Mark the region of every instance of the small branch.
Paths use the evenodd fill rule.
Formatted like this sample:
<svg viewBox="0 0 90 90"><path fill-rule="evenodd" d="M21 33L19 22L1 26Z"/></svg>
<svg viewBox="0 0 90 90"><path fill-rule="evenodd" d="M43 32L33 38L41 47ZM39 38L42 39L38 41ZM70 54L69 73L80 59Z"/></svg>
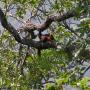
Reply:
<svg viewBox="0 0 90 90"><path fill-rule="evenodd" d="M64 23L65 27L66 28L76 35L76 36L80 38L78 34L71 28L70 28L66 22L67 21L62 22Z"/></svg>
<svg viewBox="0 0 90 90"><path fill-rule="evenodd" d="M66 22L67 21L63 21L63 22L65 26L65 28L66 28L79 38L79 39L82 43L86 43L86 40L78 35L72 28L70 28Z"/></svg>
<svg viewBox="0 0 90 90"><path fill-rule="evenodd" d="M19 17L13 16L12 14L8 14L8 16L12 17L17 20L17 21L22 23L25 24L25 21L20 20Z"/></svg>

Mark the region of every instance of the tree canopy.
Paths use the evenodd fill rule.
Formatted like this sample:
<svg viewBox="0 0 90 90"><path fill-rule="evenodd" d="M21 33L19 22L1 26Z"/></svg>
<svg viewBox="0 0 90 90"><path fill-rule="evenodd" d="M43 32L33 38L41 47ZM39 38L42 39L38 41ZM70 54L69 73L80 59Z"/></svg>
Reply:
<svg viewBox="0 0 90 90"><path fill-rule="evenodd" d="M0 23L1 21L0 30L0 88L8 88L12 90L28 90L32 89L43 90L43 89L48 90L63 90L63 85L72 85L72 86L81 88L85 90L89 90L90 88L90 87L88 87L87 83L90 79L90 78L83 78L85 72L89 69L89 64L87 69L84 68L84 63L89 63L90 57L90 31L90 0L1 0L0 3ZM42 41L36 39L32 39L33 34L31 33L41 32L45 34L47 30L48 34L52 34L55 39L55 40L51 42L52 43L45 41L47 42L42 43ZM41 57L38 57L37 53L37 49L38 49L42 50Z"/></svg>

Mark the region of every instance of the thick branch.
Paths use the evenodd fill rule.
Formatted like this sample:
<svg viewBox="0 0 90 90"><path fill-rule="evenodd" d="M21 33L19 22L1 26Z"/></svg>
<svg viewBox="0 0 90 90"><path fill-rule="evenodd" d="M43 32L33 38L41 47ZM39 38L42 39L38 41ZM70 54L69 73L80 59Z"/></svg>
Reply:
<svg viewBox="0 0 90 90"><path fill-rule="evenodd" d="M43 31L48 28L51 24L52 22L59 21L57 22L63 21L69 18L76 16L76 12L74 11L69 11L66 13L62 13L64 14L57 13L49 16L43 24L38 25L38 26L33 24L32 28L31 26L25 26L24 29L28 31L31 30L39 30Z"/></svg>
<svg viewBox="0 0 90 90"><path fill-rule="evenodd" d="M56 44L55 43L51 43L45 42L45 43L38 41L34 41L31 39L25 39L27 38L21 39L21 38L16 29L9 23L8 22L6 18L6 17L0 7L0 18L2 26L10 32L14 37L16 41L22 44L30 46L36 48L40 49L55 48L56 46ZM48 28L52 22L57 21L62 21L71 17L75 16L76 14L72 11L68 11L70 12L65 13L62 15L60 15L60 13L55 14L50 16L46 19L45 23L42 24L37 26L35 25L32 26L34 27L24 27L27 28L30 30L32 29L33 30L38 29L36 30L41 30L42 31Z"/></svg>
<svg viewBox="0 0 90 90"><path fill-rule="evenodd" d="M27 38L21 39L21 38L16 29L9 23L8 22L6 18L6 17L1 9L0 10L0 18L2 26L10 32L14 37L16 41L22 44L30 46L36 48L45 49L50 48L54 48L55 46L54 42L53 44L52 42L51 44L47 42L45 43L44 44L38 41L34 41L30 39L25 39Z"/></svg>
<svg viewBox="0 0 90 90"><path fill-rule="evenodd" d="M62 15L59 13L57 13L48 17L45 23L43 24L39 27L38 26L38 30L42 30L42 31L46 29L50 26L52 22L57 21L59 22L67 19L72 17L76 15L76 13L72 11L68 11L67 13L63 13Z"/></svg>
<svg viewBox="0 0 90 90"><path fill-rule="evenodd" d="M0 18L2 26L10 32L18 42L22 43L22 41L19 35L14 27L9 23L8 23L6 18L4 14L1 9L0 7Z"/></svg>

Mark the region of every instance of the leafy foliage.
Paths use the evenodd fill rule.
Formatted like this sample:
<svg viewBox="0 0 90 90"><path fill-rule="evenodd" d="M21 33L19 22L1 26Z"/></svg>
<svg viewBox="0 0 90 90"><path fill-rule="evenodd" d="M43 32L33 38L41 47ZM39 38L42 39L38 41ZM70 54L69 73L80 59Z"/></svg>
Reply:
<svg viewBox="0 0 90 90"><path fill-rule="evenodd" d="M63 88L62 86L66 84L69 85L73 85L71 86L77 87L77 83L80 83L79 87L83 89L84 90L89 90L88 84L89 78L81 78L82 74L84 74L84 71L82 67L84 61L90 63L90 12L90 0L1 0L0 2L3 4L2 7L5 11L7 18L10 18L10 16L8 16L8 13L12 13L14 15L12 18L16 19L17 16L19 20L16 22L18 25L20 20L25 18L26 17L31 18L32 20L40 23L44 21L45 18L54 12L60 12L60 14L61 14L70 10L74 10L77 12L77 16L63 22L55 22L49 27L48 31L54 35L56 42L60 43L60 50L51 49L45 50L42 51L42 53L41 57L37 57L36 50L32 48L28 48L27 46L21 45L15 41L15 40L5 29L4 32L1 26L0 28L1 32L0 37L0 87L2 88L6 87L6 88L10 87L11 89L12 90L26 90L33 89L42 90L43 88L47 90L62 90ZM28 17L27 13L31 15ZM30 52L28 55L26 53ZM13 23L12 21L11 19L11 23Z"/></svg>

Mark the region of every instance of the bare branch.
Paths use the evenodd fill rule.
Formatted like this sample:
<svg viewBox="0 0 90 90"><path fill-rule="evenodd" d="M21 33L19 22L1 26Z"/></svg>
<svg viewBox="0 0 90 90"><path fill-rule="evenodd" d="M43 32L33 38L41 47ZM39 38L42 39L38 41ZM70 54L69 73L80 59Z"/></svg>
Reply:
<svg viewBox="0 0 90 90"><path fill-rule="evenodd" d="M27 26L25 27L23 28L27 30L28 30L28 31L32 29L33 30L39 30L43 31L48 28L51 24L52 22L59 21L57 22L63 21L69 18L76 16L76 12L74 11L68 11L67 13L63 13L62 16L60 13L56 13L52 15L51 15L48 17L47 18L45 22L44 23L37 26L38 25L35 25L31 28Z"/></svg>

